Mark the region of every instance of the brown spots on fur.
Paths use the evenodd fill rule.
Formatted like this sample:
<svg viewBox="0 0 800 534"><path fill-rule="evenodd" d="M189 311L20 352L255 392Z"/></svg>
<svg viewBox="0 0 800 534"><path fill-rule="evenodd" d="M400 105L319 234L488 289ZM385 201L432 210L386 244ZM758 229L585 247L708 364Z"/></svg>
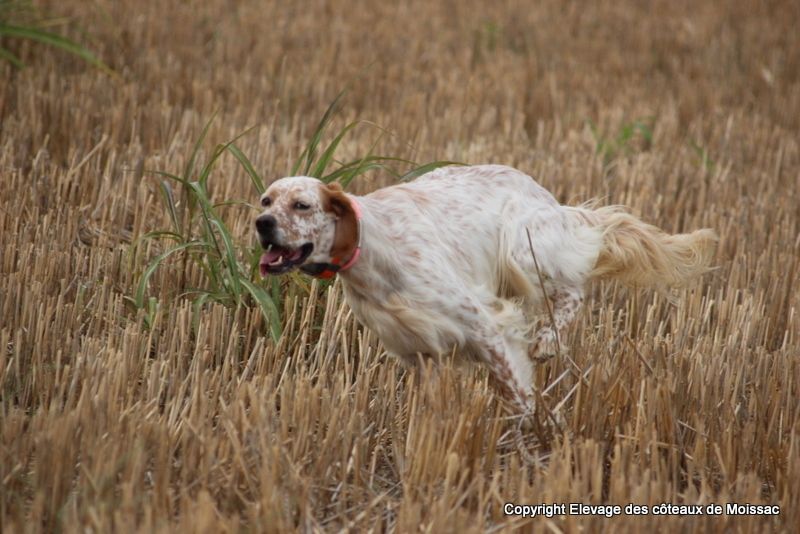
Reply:
<svg viewBox="0 0 800 534"><path fill-rule="evenodd" d="M582 291L573 289L574 290L556 290L549 296L552 306L552 312L553 324L543 327L538 330L528 351L529 357L536 361L542 361L555 355L559 350L567 328L574 319L583 301Z"/></svg>
<svg viewBox="0 0 800 534"><path fill-rule="evenodd" d="M411 199L416 205L425 206L429 204L430 200L426 194L415 189L403 187L399 187L398 189L402 190L410 200Z"/></svg>
<svg viewBox="0 0 800 534"><path fill-rule="evenodd" d="M411 201L419 207L426 207L431 204L431 200L427 194L414 188L403 185L398 185L385 188L372 192L369 196L374 199L381 200L388 200L400 198ZM397 193L401 193L400 197Z"/></svg>
<svg viewBox="0 0 800 534"><path fill-rule="evenodd" d="M523 413L527 410L528 406L527 400L528 396L523 389L517 382L507 361L501 354L495 351L489 351L489 365L493 386L500 396L503 399L514 404Z"/></svg>
<svg viewBox="0 0 800 534"><path fill-rule="evenodd" d="M384 200L393 197L395 188L393 187L387 187L385 188L379 189L369 194L369 197L375 199L380 200Z"/></svg>

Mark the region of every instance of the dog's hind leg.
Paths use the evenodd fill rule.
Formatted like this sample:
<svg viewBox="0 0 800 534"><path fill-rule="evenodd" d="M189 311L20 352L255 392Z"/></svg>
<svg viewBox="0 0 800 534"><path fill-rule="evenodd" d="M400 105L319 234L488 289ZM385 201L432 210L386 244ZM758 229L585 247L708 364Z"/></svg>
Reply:
<svg viewBox="0 0 800 534"><path fill-rule="evenodd" d="M551 324L541 327L534 336L532 343L529 347L528 354L532 359L539 361L547 359L559 353L560 347L563 352L564 336L567 328L575 318L584 298L583 288L577 288L564 286L556 288L549 296L544 306L548 306L547 315ZM552 312L552 319L549 317Z"/></svg>
<svg viewBox="0 0 800 534"><path fill-rule="evenodd" d="M563 335L576 316L584 298L584 288L599 253L602 242L602 233L590 227L581 218L571 217L559 208L545 212L527 213L513 234L514 244L504 265L504 272L513 273L504 275L506 279L516 281L515 288L517 294L524 297L531 310L545 314L548 324L537 331L528 348L528 356L538 361L552 356L564 349Z"/></svg>

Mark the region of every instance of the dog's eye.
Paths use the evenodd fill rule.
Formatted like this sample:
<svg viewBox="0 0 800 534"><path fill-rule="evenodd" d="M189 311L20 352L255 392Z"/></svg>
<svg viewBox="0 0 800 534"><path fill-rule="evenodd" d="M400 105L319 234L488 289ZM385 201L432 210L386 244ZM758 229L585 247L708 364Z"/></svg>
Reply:
<svg viewBox="0 0 800 534"><path fill-rule="evenodd" d="M299 210L307 210L311 208L308 204L298 201L293 204L294 209Z"/></svg>
<svg viewBox="0 0 800 534"><path fill-rule="evenodd" d="M265 197L261 199L261 203L262 207L269 207L271 204L271 198L267 197Z"/></svg>

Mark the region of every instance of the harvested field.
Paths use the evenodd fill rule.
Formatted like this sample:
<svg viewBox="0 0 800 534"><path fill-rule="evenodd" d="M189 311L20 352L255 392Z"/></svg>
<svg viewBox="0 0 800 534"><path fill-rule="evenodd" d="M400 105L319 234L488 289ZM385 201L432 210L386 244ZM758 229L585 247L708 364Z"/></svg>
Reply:
<svg viewBox="0 0 800 534"><path fill-rule="evenodd" d="M22 71L0 62L0 524L4 532L187 532L372 531L480 532L523 528L539 531L792 532L800 522L800 37L800 4L791 1L521 2L223 1L48 0L35 4L70 23L58 28L92 48L118 75L109 76L61 51L0 37L28 66ZM633 212L673 233L711 226L720 234L715 271L690 287L666 295L598 283L567 340L570 355L537 366L536 385L547 408L564 416L566 433L532 432L525 436L537 463L526 462L481 369L443 366L411 373L387 357L373 335L356 325L336 283L331 288L295 275L275 287L282 334L276 342L260 309L247 297L238 308L191 292L207 287L207 274L179 252L163 262L149 281L141 308L133 300L146 265L173 243L168 239L139 240L144 233L171 227L156 170L179 174L187 166L200 133L216 111L199 158L253 126L236 144L267 182L288 173L329 104L346 85L349 89L327 137L357 118L374 122L357 127L342 142L337 158L348 161L371 152L425 161L440 160L510 164L532 175L566 204L600 197L603 203L629 205ZM512 517L502 513L507 502L662 505L775 504L781 515L692 515ZM225 153L208 176L209 195L214 202L257 199L248 175L233 155ZM217 208L242 252L251 242L253 209L236 203ZM349 189L360 194L392 182L392 175L378 171L355 178Z"/></svg>

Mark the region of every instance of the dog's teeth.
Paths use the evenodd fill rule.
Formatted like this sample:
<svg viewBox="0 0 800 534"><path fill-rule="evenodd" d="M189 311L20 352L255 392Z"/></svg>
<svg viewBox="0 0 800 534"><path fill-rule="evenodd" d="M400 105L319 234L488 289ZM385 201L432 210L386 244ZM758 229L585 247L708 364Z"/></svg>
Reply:
<svg viewBox="0 0 800 534"><path fill-rule="evenodd" d="M271 266L275 266L281 264L283 261L283 256L279 256L276 260L270 263Z"/></svg>

